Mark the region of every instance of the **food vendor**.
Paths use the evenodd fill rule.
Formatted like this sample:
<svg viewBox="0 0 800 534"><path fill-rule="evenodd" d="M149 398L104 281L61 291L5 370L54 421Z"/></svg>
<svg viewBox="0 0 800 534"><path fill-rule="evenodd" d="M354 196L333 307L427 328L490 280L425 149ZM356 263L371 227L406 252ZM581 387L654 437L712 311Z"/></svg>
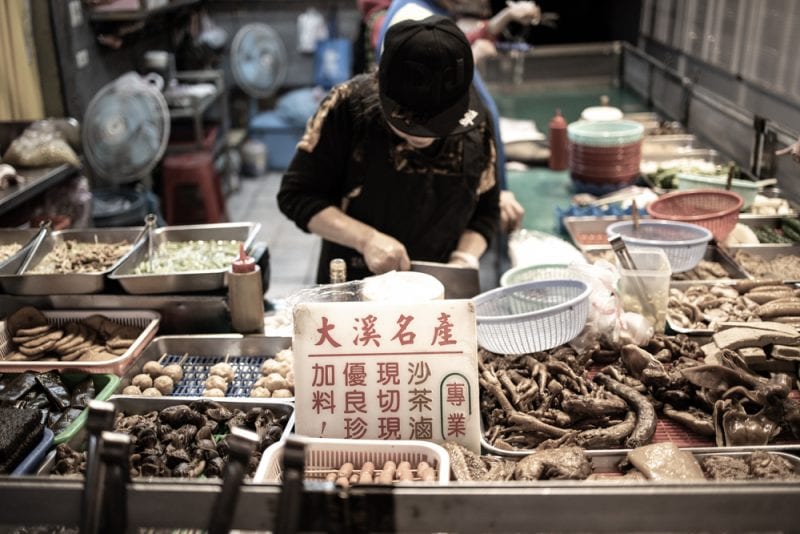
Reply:
<svg viewBox="0 0 800 534"><path fill-rule="evenodd" d="M474 67L471 47L461 30L447 17L434 16L420 20L399 22L388 31L378 73L360 75L332 89L310 122L282 181L278 196L279 209L301 228L324 238L318 268L318 283L328 282L328 262L333 258L345 258L349 279L409 268L411 259L478 267L478 261L499 226L499 192L495 171L496 146L486 110L472 87Z"/></svg>

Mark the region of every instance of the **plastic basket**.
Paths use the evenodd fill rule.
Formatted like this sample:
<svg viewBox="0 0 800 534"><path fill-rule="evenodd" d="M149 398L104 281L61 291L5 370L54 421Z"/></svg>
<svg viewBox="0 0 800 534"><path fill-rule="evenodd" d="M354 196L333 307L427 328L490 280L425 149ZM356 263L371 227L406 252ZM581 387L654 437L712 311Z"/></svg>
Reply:
<svg viewBox="0 0 800 534"><path fill-rule="evenodd" d="M724 240L736 225L743 202L742 196L732 191L709 189L697 189L686 191L680 191L664 195L647 205L647 211L652 218L691 223L702 226L711 231L715 239L720 242Z"/></svg>
<svg viewBox="0 0 800 534"><path fill-rule="evenodd" d="M109 399L115 392L120 382L120 377L110 374L90 374L92 375L80 374L66 373L62 375L62 379L72 386L87 377L91 377L93 381L96 393L95 397L91 400L105 401ZM70 441L83 427L88 417L88 408L87 408L58 434L54 436L53 444L56 445Z"/></svg>
<svg viewBox="0 0 800 534"><path fill-rule="evenodd" d="M349 461L357 469L366 462L372 462L378 471L388 460L398 464L403 461L408 461L414 469L421 461L425 461L437 471L437 484L444 485L448 483L450 474L449 456L443 447L430 442L407 440L357 440L314 438L304 438L305 445L305 479L310 480L324 480L327 472L337 469ZM270 446L264 453L252 482L282 482L282 473L284 442L279 442Z"/></svg>
<svg viewBox="0 0 800 534"><path fill-rule="evenodd" d="M652 220L639 222L639 230L635 229L633 221L620 221L610 225L605 229L609 238L618 233L628 247L645 248L658 248L663 250L669 261L671 270L676 273L683 272L693 269L704 257L708 243L713 237L709 230L699 225L672 221Z"/></svg>
<svg viewBox="0 0 800 534"><path fill-rule="evenodd" d="M547 265L528 265L511 268L503 274L500 279L500 287L506 287L531 281L552 280L579 280L591 285L593 279L590 273L586 270L588 266L559 264L551 264Z"/></svg>
<svg viewBox="0 0 800 534"><path fill-rule="evenodd" d="M477 334L479 346L496 353L517 355L550 349L574 339L584 327L590 306L589 297L591 290L585 282L578 280L541 280L499 288L480 294L473 299L476 309Z"/></svg>
<svg viewBox="0 0 800 534"><path fill-rule="evenodd" d="M10 474L13 476L17 476L31 474L38 468L53 443L53 432L48 428L44 428L41 439L33 449L29 452L27 456L20 461Z"/></svg>

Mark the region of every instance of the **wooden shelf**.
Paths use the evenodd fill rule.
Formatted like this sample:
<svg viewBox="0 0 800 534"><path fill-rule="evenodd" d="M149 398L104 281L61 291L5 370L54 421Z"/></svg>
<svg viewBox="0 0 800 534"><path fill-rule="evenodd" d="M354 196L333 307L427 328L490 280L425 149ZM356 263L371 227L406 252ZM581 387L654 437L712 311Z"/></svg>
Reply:
<svg viewBox="0 0 800 534"><path fill-rule="evenodd" d="M202 0L173 0L162 6L151 8L142 8L134 10L126 10L122 11L110 10L102 10L94 9L90 11L89 17L92 21L101 22L135 22L144 20L150 17L176 10L182 7L199 4ZM140 3L144 3L148 0L140 0Z"/></svg>

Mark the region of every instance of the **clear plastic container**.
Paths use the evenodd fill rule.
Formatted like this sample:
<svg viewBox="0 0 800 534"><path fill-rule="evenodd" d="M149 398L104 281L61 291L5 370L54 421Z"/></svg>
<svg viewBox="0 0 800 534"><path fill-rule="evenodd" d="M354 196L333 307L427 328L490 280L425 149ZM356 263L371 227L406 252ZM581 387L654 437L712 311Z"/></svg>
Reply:
<svg viewBox="0 0 800 534"><path fill-rule="evenodd" d="M618 288L624 310L641 314L652 324L656 333L663 333L665 328L671 272L669 260L663 250L657 249L627 249L636 267L636 270L626 269L617 264L620 275Z"/></svg>

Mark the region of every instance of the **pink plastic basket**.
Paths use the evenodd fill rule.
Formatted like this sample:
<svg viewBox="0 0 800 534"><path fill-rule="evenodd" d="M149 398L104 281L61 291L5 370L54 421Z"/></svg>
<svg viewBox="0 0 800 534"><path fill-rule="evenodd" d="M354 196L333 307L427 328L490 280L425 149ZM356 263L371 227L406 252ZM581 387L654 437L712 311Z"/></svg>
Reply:
<svg viewBox="0 0 800 534"><path fill-rule="evenodd" d="M670 193L662 196L648 205L647 210L652 218L690 223L705 227L711 231L717 241L723 241L738 222L739 211L743 204L743 200L740 195L732 191L709 189L697 189Z"/></svg>

